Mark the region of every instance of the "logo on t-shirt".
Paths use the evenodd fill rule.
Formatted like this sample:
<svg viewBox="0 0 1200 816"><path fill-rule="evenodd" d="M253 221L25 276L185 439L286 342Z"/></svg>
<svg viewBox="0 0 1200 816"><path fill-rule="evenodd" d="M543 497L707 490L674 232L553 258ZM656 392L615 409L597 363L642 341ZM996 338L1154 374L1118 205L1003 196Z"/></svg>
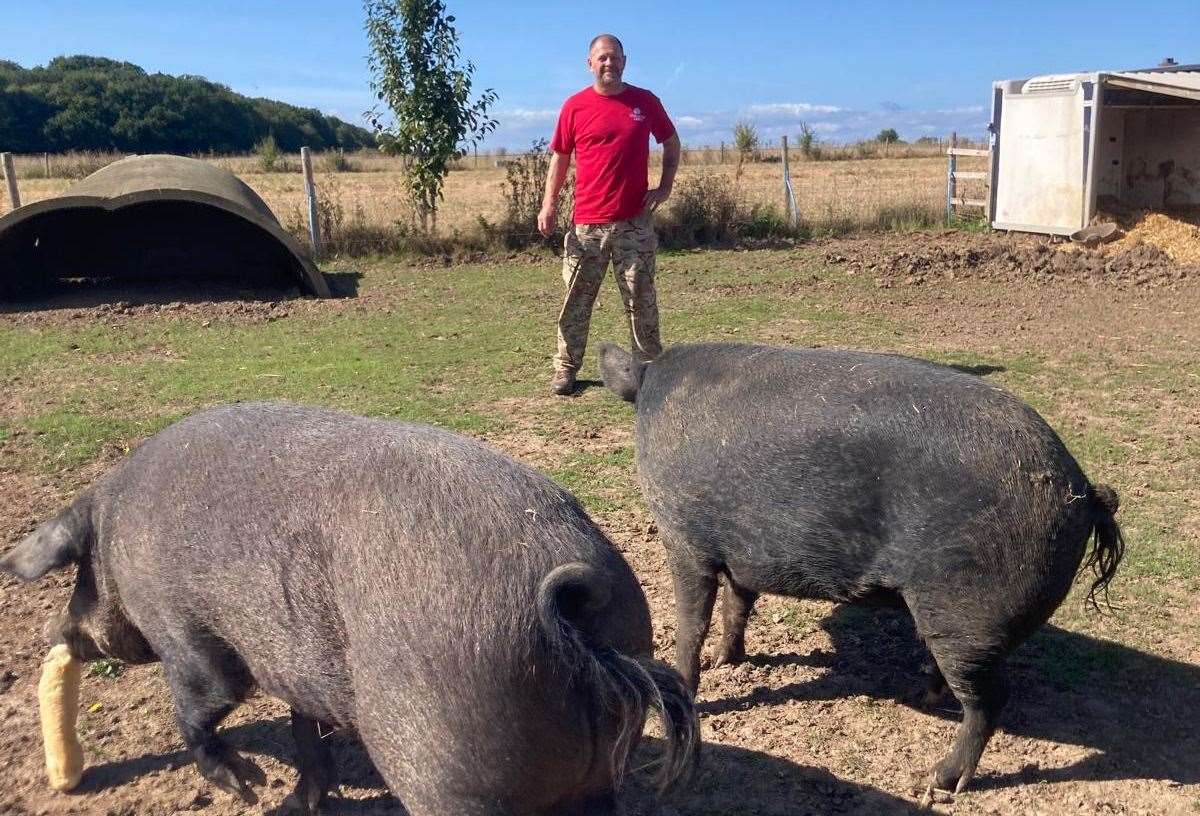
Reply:
<svg viewBox="0 0 1200 816"><path fill-rule="evenodd" d="M642 112L641 107L635 107L631 109L630 118L637 122L641 122L645 121L645 116Z"/></svg>

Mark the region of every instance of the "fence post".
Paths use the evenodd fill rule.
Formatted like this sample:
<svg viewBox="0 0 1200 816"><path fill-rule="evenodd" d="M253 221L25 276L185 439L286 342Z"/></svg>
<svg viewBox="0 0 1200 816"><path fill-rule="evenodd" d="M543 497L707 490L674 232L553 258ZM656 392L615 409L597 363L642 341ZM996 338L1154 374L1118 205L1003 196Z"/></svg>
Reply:
<svg viewBox="0 0 1200 816"><path fill-rule="evenodd" d="M44 160L45 178L50 178L50 160L49 153L45 151L44 156Z"/></svg>
<svg viewBox="0 0 1200 816"><path fill-rule="evenodd" d="M795 227L797 220L797 207L790 177L789 162L788 137L785 133L781 138L781 145L784 205L789 227Z"/></svg>
<svg viewBox="0 0 1200 816"><path fill-rule="evenodd" d="M947 152L948 156L946 205L946 223L949 224L953 221L954 212L953 208L954 204L953 200L956 192L956 182L955 178L956 168L956 132L952 132L950 140L950 146Z"/></svg>
<svg viewBox="0 0 1200 816"><path fill-rule="evenodd" d="M725 164L725 143L721 142L720 147L719 162L720 166Z"/></svg>
<svg viewBox="0 0 1200 816"><path fill-rule="evenodd" d="M319 216L316 189L314 184L310 149L306 146L301 148L301 158L305 192L307 203L310 235L314 256L318 256L321 251L321 242Z"/></svg>
<svg viewBox="0 0 1200 816"><path fill-rule="evenodd" d="M12 155L11 153L6 152L0 155L0 162L2 162L4 175L7 182L7 187L10 201L14 210L21 206L19 191L16 179Z"/></svg>

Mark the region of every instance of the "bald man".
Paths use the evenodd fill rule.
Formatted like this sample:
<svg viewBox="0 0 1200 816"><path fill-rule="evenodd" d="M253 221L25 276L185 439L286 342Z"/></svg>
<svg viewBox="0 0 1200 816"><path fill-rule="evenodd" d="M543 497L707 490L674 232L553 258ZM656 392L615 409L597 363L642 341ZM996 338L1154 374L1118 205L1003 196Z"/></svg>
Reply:
<svg viewBox="0 0 1200 816"><path fill-rule="evenodd" d="M650 214L669 198L679 161L681 142L660 100L653 93L623 82L626 58L621 41L611 34L600 34L590 42L587 64L594 83L566 100L561 110L551 146L552 154L538 225L544 236L552 233L557 219L557 200L574 152L576 165L574 225L564 239L563 279L568 289L559 319L552 391L563 396L573 393L585 351L592 307L610 261L629 323L633 353L646 362L661 353L654 277L657 242ZM649 136L664 146L659 186L648 190Z"/></svg>

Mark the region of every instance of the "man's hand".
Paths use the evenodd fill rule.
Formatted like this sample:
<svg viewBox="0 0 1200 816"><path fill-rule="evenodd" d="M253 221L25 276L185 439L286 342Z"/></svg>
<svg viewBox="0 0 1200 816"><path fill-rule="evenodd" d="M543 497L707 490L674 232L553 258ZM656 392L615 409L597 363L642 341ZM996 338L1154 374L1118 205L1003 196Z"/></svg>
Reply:
<svg viewBox="0 0 1200 816"><path fill-rule="evenodd" d="M548 203L543 205L539 213L537 222L539 231L543 236L549 237L555 229L557 218L557 206L553 203Z"/></svg>
<svg viewBox="0 0 1200 816"><path fill-rule="evenodd" d="M644 196L643 207L643 211L648 213L653 212L662 204L667 201L671 193L670 188L666 188L660 187L648 190Z"/></svg>

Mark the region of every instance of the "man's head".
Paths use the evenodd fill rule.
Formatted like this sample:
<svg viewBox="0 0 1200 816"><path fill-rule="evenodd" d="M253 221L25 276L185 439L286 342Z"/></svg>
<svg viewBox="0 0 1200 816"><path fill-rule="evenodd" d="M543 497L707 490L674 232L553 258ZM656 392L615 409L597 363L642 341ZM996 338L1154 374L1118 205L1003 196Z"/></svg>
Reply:
<svg viewBox="0 0 1200 816"><path fill-rule="evenodd" d="M626 62L626 58L620 40L613 35L605 33L596 36L590 43L587 65L594 77L594 88L601 93L618 93L624 88L622 77Z"/></svg>

